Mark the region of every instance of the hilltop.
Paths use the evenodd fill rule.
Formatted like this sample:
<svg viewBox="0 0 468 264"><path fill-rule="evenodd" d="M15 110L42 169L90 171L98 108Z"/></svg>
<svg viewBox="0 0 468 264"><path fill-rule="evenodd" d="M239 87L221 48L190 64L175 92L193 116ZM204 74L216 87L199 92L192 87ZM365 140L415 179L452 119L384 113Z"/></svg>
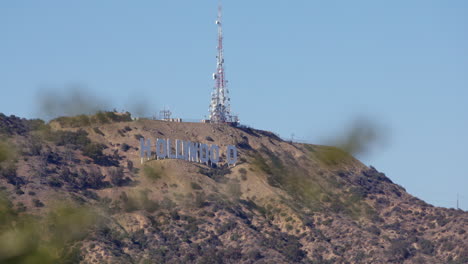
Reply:
<svg viewBox="0 0 468 264"><path fill-rule="evenodd" d="M334 147L286 142L271 132L245 127L197 123L177 123L144 119L133 121L129 114L99 113L93 116L63 117L47 123L40 120L28 120L0 114L0 186L3 196L0 203L0 263L22 263L31 256L53 262L59 259L65 263L388 263L468 263L468 213L464 211L435 207L411 195L376 168L366 166L350 155ZM149 160L141 164L139 138L165 138L187 140L221 146L236 145L239 153L239 162L233 167L223 165L216 168L182 160ZM2 246L11 245L9 231L18 229L26 234L46 234L27 246L9 246L9 251ZM37 229L21 228L21 221L47 223ZM50 243L58 236L65 248ZM41 240L55 250L47 251L41 248Z"/></svg>

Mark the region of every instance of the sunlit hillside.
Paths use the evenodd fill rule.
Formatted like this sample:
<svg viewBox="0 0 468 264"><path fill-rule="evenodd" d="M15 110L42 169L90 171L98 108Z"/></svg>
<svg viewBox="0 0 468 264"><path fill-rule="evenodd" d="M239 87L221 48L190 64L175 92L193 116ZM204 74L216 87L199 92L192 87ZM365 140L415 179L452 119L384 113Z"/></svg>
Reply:
<svg viewBox="0 0 468 264"><path fill-rule="evenodd" d="M411 195L376 169L365 165L342 150L332 147L286 142L273 133L245 127L197 123L179 123L149 120L132 120L129 114L99 113L93 116L63 117L46 124L40 120L28 120L0 115L0 263L468 263L468 212L434 207ZM187 140L221 146L236 145L240 161L234 166L221 165L217 167L177 159L151 160L140 161L140 138L150 139L163 138Z"/></svg>

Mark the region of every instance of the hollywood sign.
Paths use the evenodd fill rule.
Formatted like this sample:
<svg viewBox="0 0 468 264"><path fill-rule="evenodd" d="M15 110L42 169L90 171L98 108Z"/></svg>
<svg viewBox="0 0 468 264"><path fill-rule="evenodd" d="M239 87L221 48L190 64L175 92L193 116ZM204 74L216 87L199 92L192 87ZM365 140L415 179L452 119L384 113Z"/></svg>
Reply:
<svg viewBox="0 0 468 264"><path fill-rule="evenodd" d="M220 147L214 144L210 145L201 143L197 143L189 141L165 139L157 139L154 145L151 144L151 140L149 139L140 138L140 156L143 162L144 158L148 159L154 155L152 155L153 147L155 148L155 154L157 159L177 159L206 164L217 165L220 161ZM237 148L232 145L228 145L226 151L226 163L229 165L235 165L238 160Z"/></svg>

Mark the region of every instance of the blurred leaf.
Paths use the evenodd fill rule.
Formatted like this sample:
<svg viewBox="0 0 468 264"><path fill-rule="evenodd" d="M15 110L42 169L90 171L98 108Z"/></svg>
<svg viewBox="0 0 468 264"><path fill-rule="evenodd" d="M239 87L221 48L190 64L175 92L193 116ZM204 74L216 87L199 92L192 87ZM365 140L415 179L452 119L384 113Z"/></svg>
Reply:
<svg viewBox="0 0 468 264"><path fill-rule="evenodd" d="M11 204L5 196L0 195L0 264L12 263L25 264L42 263L46 264L51 263L66 263L68 258L76 257L76 254L70 254L70 250L73 250L72 243L83 239L89 234L90 228L94 226L97 222L97 215L89 209L84 207L78 207L67 204L62 205L52 210L46 218L42 218L25 214L17 214L12 208Z"/></svg>
<svg viewBox="0 0 468 264"><path fill-rule="evenodd" d="M4 142L0 141L0 162L6 161L12 157L12 152L9 146Z"/></svg>
<svg viewBox="0 0 468 264"><path fill-rule="evenodd" d="M97 215L91 211L91 209L83 207L73 207L69 205L63 205L51 212L48 218L46 219L46 223L48 223L50 228L53 233L52 239L59 245L64 243L68 243L76 240L80 240L86 237L88 229L95 223L97 219Z"/></svg>
<svg viewBox="0 0 468 264"><path fill-rule="evenodd" d="M107 108L108 104L105 100L95 97L92 92L88 91L84 86L78 85L74 85L67 88L64 92L52 89L44 89L39 92L38 97L38 106L40 114L48 118L53 118L59 116L73 116L96 113L96 112Z"/></svg>
<svg viewBox="0 0 468 264"><path fill-rule="evenodd" d="M155 181L156 180L160 179L162 175L163 171L162 171L163 169L162 168L158 168L147 165L144 166L143 172L144 176L151 180Z"/></svg>
<svg viewBox="0 0 468 264"><path fill-rule="evenodd" d="M352 156L350 155L364 155L368 154L377 147L383 146L387 139L387 131L381 126L378 123L367 118L358 118L351 123L351 124L348 128L344 129L344 132L328 141L328 145L334 146L336 147L328 147L322 148L319 154L319 158L327 164L330 165L337 165L344 162Z"/></svg>

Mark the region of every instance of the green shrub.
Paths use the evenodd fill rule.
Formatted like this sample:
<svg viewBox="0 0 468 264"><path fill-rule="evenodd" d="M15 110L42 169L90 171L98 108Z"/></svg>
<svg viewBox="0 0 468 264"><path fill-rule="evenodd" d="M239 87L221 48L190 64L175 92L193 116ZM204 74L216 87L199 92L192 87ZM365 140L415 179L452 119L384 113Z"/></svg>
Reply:
<svg viewBox="0 0 468 264"><path fill-rule="evenodd" d="M95 114L96 120L97 118L98 123L102 124L106 124L110 122L109 121L107 118L105 113L103 112L99 112Z"/></svg>
<svg viewBox="0 0 468 264"><path fill-rule="evenodd" d="M34 199L33 202L34 206L37 207L44 207L44 204L38 199Z"/></svg>
<svg viewBox="0 0 468 264"><path fill-rule="evenodd" d="M143 209L148 212L151 213L155 212L155 211L159 210L160 206L160 204L156 201L149 200L145 194L143 197L142 195L143 203Z"/></svg>
<svg viewBox="0 0 468 264"><path fill-rule="evenodd" d="M402 262L407 259L411 257L413 253L413 249L408 241L407 241L403 239L396 239L392 241L391 240L391 244L387 252L388 257L392 260L398 262Z"/></svg>
<svg viewBox="0 0 468 264"><path fill-rule="evenodd" d="M231 230L232 230L237 227L237 223L236 222L232 220L228 220L227 222L216 228L215 227L218 236L219 236Z"/></svg>
<svg viewBox="0 0 468 264"><path fill-rule="evenodd" d="M297 237L283 233L268 233L269 237L262 240L263 246L274 249L279 252L281 252L284 257L291 263L301 263L306 256L306 252L301 249L302 245L299 241Z"/></svg>
<svg viewBox="0 0 468 264"><path fill-rule="evenodd" d="M94 163L103 166L118 166L119 162L115 160L111 157L104 154L103 151L106 147L105 145L97 143L91 143L86 145L83 149L83 155L84 155L93 159Z"/></svg>
<svg viewBox="0 0 468 264"><path fill-rule="evenodd" d="M196 193L195 195L194 206L197 208L202 208L206 206L207 205L206 198L206 197L204 193Z"/></svg>
<svg viewBox="0 0 468 264"><path fill-rule="evenodd" d="M88 126L95 125L103 124L107 124L113 122L128 122L132 121L131 114L127 112L125 113L105 112L100 111L93 115L81 115L69 117L60 117L52 120L59 123L63 127L68 127L72 128Z"/></svg>
<svg viewBox="0 0 468 264"><path fill-rule="evenodd" d="M67 117L60 117L53 120L54 121L58 122L62 127L68 127L73 128L78 127L82 127L91 125L91 121L89 117L86 115L77 115L79 116Z"/></svg>
<svg viewBox="0 0 468 264"><path fill-rule="evenodd" d="M96 143L92 143L87 145L83 148L83 155L87 156L95 160L99 159L100 157L104 155L103 152L103 151L106 147L105 145Z"/></svg>
<svg viewBox="0 0 468 264"><path fill-rule="evenodd" d="M252 164L256 167L261 171L265 172L267 174L272 174L272 172L270 168L266 162L266 161L261 155L257 153L254 157Z"/></svg>
<svg viewBox="0 0 468 264"><path fill-rule="evenodd" d="M239 237L240 237L238 233L233 233L230 237L231 240L234 241L238 241Z"/></svg>
<svg viewBox="0 0 468 264"><path fill-rule="evenodd" d="M358 252L357 250L357 252L353 259L355 261L358 263L359 263L366 258L366 255L364 251L359 250Z"/></svg>
<svg viewBox="0 0 468 264"><path fill-rule="evenodd" d="M213 168L209 168L199 167L199 173L204 175L214 180L219 183L227 183L227 179L225 176L229 174L231 174L231 168L226 164L224 165L219 167Z"/></svg>
<svg viewBox="0 0 468 264"><path fill-rule="evenodd" d="M198 184L194 182L191 182L191 188L195 190L202 190L203 188Z"/></svg>
<svg viewBox="0 0 468 264"><path fill-rule="evenodd" d="M18 176L17 175L17 168L16 164L12 163L7 163L9 164L4 164L3 167L0 167L0 177L5 178L9 184L11 184L18 188L19 188L25 184L26 184L26 182L22 177Z"/></svg>
<svg viewBox="0 0 468 264"><path fill-rule="evenodd" d="M109 183L103 181L105 177L98 168L91 168L89 172L81 168L78 172L74 170L73 171L65 167L60 173L59 177L66 183L76 189L88 189L86 188L95 189L100 189L109 185ZM49 181L49 185L56 187L60 187L64 184L58 179L52 178Z"/></svg>
<svg viewBox="0 0 468 264"><path fill-rule="evenodd" d="M60 179L54 176L48 178L48 185L52 187L62 187L63 183L60 180Z"/></svg>
<svg viewBox="0 0 468 264"><path fill-rule="evenodd" d="M39 119L35 119L29 120L22 118L17 117L13 115L9 116L3 115L5 114L0 113L0 133L9 137L16 134L25 136L24 135L28 134L32 131L40 130L44 125L44 121Z"/></svg>
<svg viewBox="0 0 468 264"><path fill-rule="evenodd" d="M428 255L433 255L435 247L434 246L432 242L428 240L424 239L420 239L418 243L422 253Z"/></svg>
<svg viewBox="0 0 468 264"><path fill-rule="evenodd" d="M120 196L121 202L122 200L123 210L126 212L132 212L138 210L139 210L139 206L137 200L132 197L130 197L125 193L127 192L122 192Z"/></svg>
<svg viewBox="0 0 468 264"><path fill-rule="evenodd" d="M140 139L144 139L144 137L140 134L135 134L134 137L136 140L140 141Z"/></svg>
<svg viewBox="0 0 468 264"><path fill-rule="evenodd" d="M17 212L19 213L24 212L28 209L27 208L24 204L23 202L18 202L17 205Z"/></svg>
<svg viewBox="0 0 468 264"><path fill-rule="evenodd" d="M127 167L130 172L133 172L134 166L133 162L131 160L127 160Z"/></svg>
<svg viewBox="0 0 468 264"><path fill-rule="evenodd" d="M79 130L75 132L71 131L45 131L45 135L47 140L49 140L53 142L59 146L65 146L69 145L73 146L77 149L82 149L86 146L90 144L91 144L91 140L88 138L88 134L85 130Z"/></svg>
<svg viewBox="0 0 468 264"><path fill-rule="evenodd" d="M100 200L100 198L98 194L95 192L87 189L82 192L84 196L90 199L98 201Z"/></svg>
<svg viewBox="0 0 468 264"><path fill-rule="evenodd" d="M110 179L111 183L115 186L122 186L130 182L131 181L128 177L126 178L124 174L124 172L122 168L111 168L109 171Z"/></svg>
<svg viewBox="0 0 468 264"><path fill-rule="evenodd" d="M77 176L76 182L80 189L81 188L85 188L98 189L102 188L106 186L106 184L104 181L105 177L101 172L99 168L94 167L88 172L83 169L80 169L80 171Z"/></svg>
<svg viewBox="0 0 468 264"><path fill-rule="evenodd" d="M381 231L377 226L373 225L371 226L368 228L367 227L367 231L377 236L379 236L381 233Z"/></svg>
<svg viewBox="0 0 468 264"><path fill-rule="evenodd" d="M256 249L252 249L251 251L250 249L244 257L246 259L252 260L253 261L258 260L264 257L261 253L260 250Z"/></svg>
<svg viewBox="0 0 468 264"><path fill-rule="evenodd" d="M323 220L323 225L328 226L330 226L332 224L333 220L334 219L328 219L324 221Z"/></svg>
<svg viewBox="0 0 468 264"><path fill-rule="evenodd" d="M95 133L101 135L101 136L105 136L105 135L98 127L94 127L93 129Z"/></svg>
<svg viewBox="0 0 468 264"><path fill-rule="evenodd" d="M125 143L124 142L121 146L122 151L127 152L131 147L131 146Z"/></svg>
<svg viewBox="0 0 468 264"><path fill-rule="evenodd" d="M244 181L248 180L247 179L247 170L245 168L241 168L240 170L239 168L239 172L241 175L241 179Z"/></svg>

